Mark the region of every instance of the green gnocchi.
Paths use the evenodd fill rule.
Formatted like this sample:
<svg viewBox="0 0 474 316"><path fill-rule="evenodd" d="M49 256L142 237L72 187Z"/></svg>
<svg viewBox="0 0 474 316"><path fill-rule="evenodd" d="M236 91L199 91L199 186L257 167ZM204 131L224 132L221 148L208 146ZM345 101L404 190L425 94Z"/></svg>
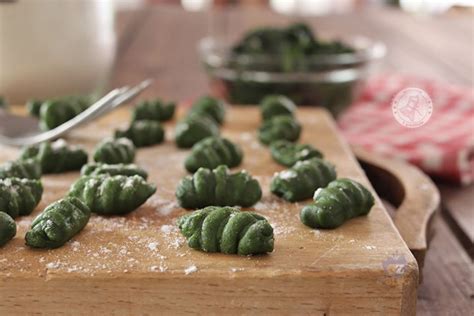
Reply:
<svg viewBox="0 0 474 316"><path fill-rule="evenodd" d="M273 142L279 140L296 141L299 139L301 131L301 126L295 119L290 116L284 115L278 115L280 116L275 116L268 120L264 121L259 129L258 134L259 139L264 145L269 145Z"/></svg>
<svg viewBox="0 0 474 316"><path fill-rule="evenodd" d="M40 179L42 174L41 165L38 160L34 159L26 159L24 160L8 161L0 166L0 179L10 178L14 177L17 178L36 179Z"/></svg>
<svg viewBox="0 0 474 316"><path fill-rule="evenodd" d="M274 247L274 241L273 228L265 218L255 213L240 211L236 208L230 207L224 207L210 206L203 209L195 211L190 214L185 215L178 220L178 226L182 233L187 239L188 244L191 248L207 252L219 252L227 254L250 255L264 254L273 251Z"/></svg>
<svg viewBox="0 0 474 316"><path fill-rule="evenodd" d="M217 137L209 137L202 140L193 146L191 152L185 161L185 167L190 172L196 172L200 167L212 169L217 167L220 165L225 165L231 168L237 166L241 163L243 156L242 148L238 145L225 138Z"/></svg>
<svg viewBox="0 0 474 316"><path fill-rule="evenodd" d="M76 181L71 187L68 195L79 198L95 213L108 215L123 214L129 213L145 203L147 199L153 195L156 191L156 186L148 183L141 177L137 175L132 176L114 175L116 176L102 175L92 175L88 176L83 176Z"/></svg>
<svg viewBox="0 0 474 316"><path fill-rule="evenodd" d="M87 109L91 104L91 99L86 96L72 96L68 97L60 98L46 101L40 105L40 116L39 114L40 128L43 130L50 130L70 120L79 114Z"/></svg>
<svg viewBox="0 0 474 316"><path fill-rule="evenodd" d="M310 159L315 157L319 158L323 158L323 154L318 150L311 145L307 144L298 144L284 140L279 140L271 143L270 148L271 154L273 159L280 164L289 167L293 166L296 162Z"/></svg>
<svg viewBox="0 0 474 316"><path fill-rule="evenodd" d="M260 106L263 121L268 120L276 116L284 115L294 117L296 110L296 106L291 99L285 96L281 95L268 95L261 101Z"/></svg>
<svg viewBox="0 0 474 316"><path fill-rule="evenodd" d="M207 115L190 114L190 115L181 120L176 126L175 131L175 139L176 143L179 148L191 148L195 144L204 139L208 137L215 136L219 136L219 128L216 122L212 118Z"/></svg>
<svg viewBox="0 0 474 316"><path fill-rule="evenodd" d="M6 100L3 96L0 96L0 109L6 109L8 108L8 104Z"/></svg>
<svg viewBox="0 0 474 316"><path fill-rule="evenodd" d="M190 110L190 114L202 115L206 115L212 118L216 123L220 125L223 123L225 115L225 106L223 101L209 96L203 96L194 102Z"/></svg>
<svg viewBox="0 0 474 316"><path fill-rule="evenodd" d="M15 237L17 230L15 221L13 220L11 216L4 212L0 211L0 248L7 244L9 241Z"/></svg>
<svg viewBox="0 0 474 316"><path fill-rule="evenodd" d="M64 140L60 139L52 143L50 142L44 142L39 145L29 146L23 149L20 159L24 160L31 159L35 159L39 161L41 168L43 174L54 173L59 173L68 171L79 170L88 160L88 156L86 151L78 147L68 146Z"/></svg>
<svg viewBox="0 0 474 316"><path fill-rule="evenodd" d="M85 227L89 220L91 213L90 209L82 202L78 199L73 197L67 197L51 204L33 220L30 230L25 234L26 245L35 248L56 248L60 247L77 234Z"/></svg>
<svg viewBox="0 0 474 316"><path fill-rule="evenodd" d="M93 157L95 162L111 164L116 164L123 163L127 164L133 162L135 158L135 147L130 139L124 138L118 138L116 139L107 139L97 145L94 151Z"/></svg>
<svg viewBox="0 0 474 316"><path fill-rule="evenodd" d="M142 120L138 121L134 121L127 130L118 130L114 133L116 138L127 138L131 140L136 147L145 147L161 143L164 139L165 133L163 128L158 121L148 120Z"/></svg>
<svg viewBox="0 0 474 316"><path fill-rule="evenodd" d="M313 158L311 159L297 162L293 167L275 174L271 182L270 187L271 192L280 197L288 201L292 202L304 200L310 198L316 189L324 187L336 178L336 172L334 167L331 163L319 158Z"/></svg>
<svg viewBox="0 0 474 316"><path fill-rule="evenodd" d="M0 211L8 213L11 217L15 218L19 216L29 215L40 202L43 192L43 188L42 184L39 180L33 179L8 178L4 179L0 179Z"/></svg>
<svg viewBox="0 0 474 316"><path fill-rule="evenodd" d="M342 178L331 182L326 188L322 188L317 190L314 195L314 203L308 205L303 208L300 213L300 217L303 224L313 228L323 228L330 229L339 227L348 220L360 216L367 215L370 211L374 204L374 198L370 191L366 189L363 185L351 179Z"/></svg>
<svg viewBox="0 0 474 316"><path fill-rule="evenodd" d="M176 196L180 205L185 208L199 208L209 206L233 206L238 205L244 207L248 207L253 205L261 199L262 193L261 188L257 180L253 178L245 171L230 174L227 166L222 165L213 170L200 167L194 175L183 178L179 183L176 192Z"/></svg>
<svg viewBox="0 0 474 316"><path fill-rule="evenodd" d="M177 105L173 102L165 102L159 99L144 101L137 104L132 113L132 121L149 120L159 121L162 122L167 121L173 118L175 111Z"/></svg>
<svg viewBox="0 0 474 316"><path fill-rule="evenodd" d="M81 170L81 175L106 175L113 176L117 175L132 176L137 175L141 177L146 180L148 177L148 173L142 168L135 164L113 164L93 163L89 163L91 164L84 165Z"/></svg>
<svg viewBox="0 0 474 316"><path fill-rule="evenodd" d="M41 107L43 103L43 101L38 99L30 99L26 104L27 110L30 115L35 117L39 117L40 115Z"/></svg>

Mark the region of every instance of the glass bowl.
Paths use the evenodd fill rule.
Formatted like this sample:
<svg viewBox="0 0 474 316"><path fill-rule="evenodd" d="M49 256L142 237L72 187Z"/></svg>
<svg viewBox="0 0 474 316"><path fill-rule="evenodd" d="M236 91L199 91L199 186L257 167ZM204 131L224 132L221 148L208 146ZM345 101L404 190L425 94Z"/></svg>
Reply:
<svg viewBox="0 0 474 316"><path fill-rule="evenodd" d="M336 116L346 108L357 95L364 83L374 61L383 57L386 51L385 45L380 42L376 42L364 37L356 37L342 41L353 47L355 52L347 53L326 55L320 54L300 59L296 68L301 68L306 70L288 72L282 69L282 60L272 55L261 55L257 57L243 54L236 55L231 53L232 45L213 37L206 37L201 40L198 47L201 60L211 80L211 86L214 94L224 98L234 104L243 104L254 105L259 103L263 97L269 94L282 94L287 96L299 105L323 106Z"/></svg>

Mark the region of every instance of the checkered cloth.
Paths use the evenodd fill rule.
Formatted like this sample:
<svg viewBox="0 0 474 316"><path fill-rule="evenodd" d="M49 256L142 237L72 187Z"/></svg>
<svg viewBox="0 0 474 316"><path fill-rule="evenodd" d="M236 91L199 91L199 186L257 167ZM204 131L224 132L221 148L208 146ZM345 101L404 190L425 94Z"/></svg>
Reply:
<svg viewBox="0 0 474 316"><path fill-rule="evenodd" d="M350 144L362 147L367 150L393 158L403 159L419 167L432 176L457 182L465 185L473 182L474 178L474 90L464 87L458 87L429 80L397 75L385 75L370 80L358 100L342 115L338 121L340 128ZM392 100L398 92L409 87L421 88L430 96L433 106L433 114L427 123L420 127L414 128L407 128L397 122L392 113Z"/></svg>

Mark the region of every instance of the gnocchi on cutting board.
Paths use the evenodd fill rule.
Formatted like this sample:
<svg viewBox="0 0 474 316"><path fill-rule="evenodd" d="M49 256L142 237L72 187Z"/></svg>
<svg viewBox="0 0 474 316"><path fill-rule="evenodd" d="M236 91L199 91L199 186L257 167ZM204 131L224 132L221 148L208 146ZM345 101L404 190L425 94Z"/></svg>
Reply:
<svg viewBox="0 0 474 316"><path fill-rule="evenodd" d="M128 313L176 312L211 312L217 309L228 312L294 312L309 313L314 311L347 313L356 309L364 313L411 313L414 309L418 271L416 263L377 197L369 215L351 219L336 229L328 230L313 229L300 222L300 211L312 202L311 197L297 202L289 202L272 193L270 187L274 174L293 167L283 166L272 158L271 148L259 142L258 129L263 121L257 108L229 107L221 121L220 110L214 113L220 122L199 111L190 114L193 120L207 120L208 124L198 123L199 138L194 132L183 136L183 128L175 130L176 124L184 124L182 112L175 119L161 122L166 136L162 144L136 149L130 141L119 141L120 150L113 144L97 148L96 165L85 165L82 172L90 179L92 189L104 179L108 181L133 178L149 197L136 204L137 209L127 213L126 202L116 207L127 214L102 216L93 212L97 205L84 203L91 211L87 226L78 221L71 234L62 235L63 246L50 251L32 250L24 245L24 237L32 225L32 220L51 204L67 196L71 186L80 175L79 171L42 175L44 191L41 201L32 214L18 219L16 236L1 249L0 294L4 298L0 312L19 312L35 312L40 305L44 312L52 312L63 306L93 313L105 313L113 301L116 308L127 308ZM193 151L187 148L209 136L218 136L228 139L242 150L242 162L230 166L229 175L246 170L260 187L262 195L241 209L218 207L205 212L208 222L195 221L198 213L181 208L175 195L179 180L191 176L184 163ZM364 185L371 194L375 194L348 147L340 138L329 114L321 109L298 109L290 120L302 126L298 136L292 140L315 147L334 168L338 177L350 178ZM89 153L94 153L95 146L130 119L128 111L120 110L71 134L66 141L72 145L80 145ZM385 271L382 263L395 254L405 257L404 274L395 276ZM1 162L16 159L18 151L8 148L1 148L0 157ZM219 217L222 228L216 231L203 225ZM82 185L77 184L78 189L67 200L83 196ZM228 246L219 244L225 236L231 236ZM232 234L239 225L245 225L237 236ZM35 302L31 304L25 295L35 295ZM238 198L249 198L254 189ZM41 234L39 223L32 227ZM242 255L251 254L268 253L247 257ZM104 167L106 162L118 164ZM225 192L234 192L230 186ZM236 216L235 223L229 221Z"/></svg>

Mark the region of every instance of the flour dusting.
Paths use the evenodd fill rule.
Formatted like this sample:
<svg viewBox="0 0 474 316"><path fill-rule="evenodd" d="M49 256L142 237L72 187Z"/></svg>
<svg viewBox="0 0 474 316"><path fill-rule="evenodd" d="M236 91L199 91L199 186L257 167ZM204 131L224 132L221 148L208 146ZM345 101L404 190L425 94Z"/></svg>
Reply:
<svg viewBox="0 0 474 316"><path fill-rule="evenodd" d="M192 273L194 273L198 271L198 269L196 265L192 265L188 267L184 270L184 271L186 275L188 275Z"/></svg>

